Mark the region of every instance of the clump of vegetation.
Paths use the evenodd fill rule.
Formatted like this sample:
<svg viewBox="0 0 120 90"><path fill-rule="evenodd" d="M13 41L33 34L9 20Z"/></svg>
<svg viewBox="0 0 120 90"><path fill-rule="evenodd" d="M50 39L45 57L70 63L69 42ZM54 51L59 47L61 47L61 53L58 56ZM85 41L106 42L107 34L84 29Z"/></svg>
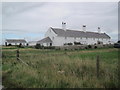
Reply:
<svg viewBox="0 0 120 90"><path fill-rule="evenodd" d="M36 44L35 47L37 49L43 49L45 47L40 44Z"/></svg>
<svg viewBox="0 0 120 90"><path fill-rule="evenodd" d="M63 45L73 45L73 43L66 43Z"/></svg>
<svg viewBox="0 0 120 90"><path fill-rule="evenodd" d="M74 45L83 45L79 42L74 42Z"/></svg>
<svg viewBox="0 0 120 90"><path fill-rule="evenodd" d="M92 48L92 46L90 45L88 45L88 48Z"/></svg>
<svg viewBox="0 0 120 90"><path fill-rule="evenodd" d="M44 49L55 49L55 47L53 46L45 46Z"/></svg>
<svg viewBox="0 0 120 90"><path fill-rule="evenodd" d="M55 47L53 46L45 46L38 44L36 44L35 48L38 49L55 49Z"/></svg>
<svg viewBox="0 0 120 90"><path fill-rule="evenodd" d="M85 48L86 49L88 49L87 45Z"/></svg>
<svg viewBox="0 0 120 90"><path fill-rule="evenodd" d="M98 46L93 47L96 49L97 47Z"/></svg>

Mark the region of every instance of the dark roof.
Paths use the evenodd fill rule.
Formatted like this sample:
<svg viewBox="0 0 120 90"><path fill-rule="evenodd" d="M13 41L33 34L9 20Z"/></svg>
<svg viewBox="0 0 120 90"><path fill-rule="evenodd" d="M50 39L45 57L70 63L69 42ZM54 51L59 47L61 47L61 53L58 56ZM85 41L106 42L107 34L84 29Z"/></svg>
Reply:
<svg viewBox="0 0 120 90"><path fill-rule="evenodd" d="M38 41L36 42L40 44L43 43L48 43L46 42L51 43L52 41L49 37L45 37L47 38L42 38L44 39Z"/></svg>
<svg viewBox="0 0 120 90"><path fill-rule="evenodd" d="M87 32L82 31L72 30L67 29L66 31L62 29L56 28L50 28L59 36L61 36L66 37L64 36L69 37L81 37L94 38L110 38L110 36L109 36L105 33L100 33L100 34L96 32L91 32L85 31Z"/></svg>
<svg viewBox="0 0 120 90"><path fill-rule="evenodd" d="M7 39L5 40L9 43L25 43L27 42L23 39Z"/></svg>

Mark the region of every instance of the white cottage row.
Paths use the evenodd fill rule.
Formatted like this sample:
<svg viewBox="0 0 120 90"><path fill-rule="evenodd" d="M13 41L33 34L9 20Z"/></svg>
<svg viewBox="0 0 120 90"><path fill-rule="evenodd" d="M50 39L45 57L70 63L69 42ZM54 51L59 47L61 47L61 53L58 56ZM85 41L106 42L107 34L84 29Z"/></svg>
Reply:
<svg viewBox="0 0 120 90"><path fill-rule="evenodd" d="M66 23L62 23L62 28L54 28L50 27L45 34L45 38L37 42L39 44L46 46L62 46L67 43L72 43L74 46L74 42L78 42L82 44L86 44L89 45L89 44L91 45L101 43L106 44L110 44L110 36L105 33L101 33L100 27L98 27L98 32L92 32L86 31L86 25L83 25L83 29L82 31L74 30L66 29Z"/></svg>

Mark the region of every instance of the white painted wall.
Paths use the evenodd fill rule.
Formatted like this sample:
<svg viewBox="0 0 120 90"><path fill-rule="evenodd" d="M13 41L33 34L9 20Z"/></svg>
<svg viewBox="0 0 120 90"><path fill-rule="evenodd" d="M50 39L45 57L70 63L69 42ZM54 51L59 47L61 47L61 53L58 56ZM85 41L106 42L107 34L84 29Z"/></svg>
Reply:
<svg viewBox="0 0 120 90"><path fill-rule="evenodd" d="M52 38L57 36L57 34L55 34L55 33L50 27L45 34L45 37L50 37L51 41L52 39Z"/></svg>
<svg viewBox="0 0 120 90"><path fill-rule="evenodd" d="M16 45L20 45L20 43L11 43L7 43L7 46L9 44ZM25 43L21 43L24 47L26 44L27 43Z"/></svg>
<svg viewBox="0 0 120 90"><path fill-rule="evenodd" d="M37 42L38 41L34 42L36 41L32 42L28 42L28 46L35 46Z"/></svg>

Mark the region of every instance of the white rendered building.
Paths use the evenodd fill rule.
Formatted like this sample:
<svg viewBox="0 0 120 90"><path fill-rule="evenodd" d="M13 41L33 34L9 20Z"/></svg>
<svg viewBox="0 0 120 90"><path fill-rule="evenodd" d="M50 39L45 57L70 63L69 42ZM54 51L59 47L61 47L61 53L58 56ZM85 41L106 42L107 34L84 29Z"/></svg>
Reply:
<svg viewBox="0 0 120 90"><path fill-rule="evenodd" d="M100 42L104 44L109 44L110 42L110 36L105 33L101 33L100 27L98 27L98 32L92 32L86 31L86 25L83 25L83 29L82 31L74 30L66 29L66 23L63 23L62 21L62 28L54 28L50 27L45 34L45 38L37 42L39 44L46 46L62 46L67 43L72 43L74 46L74 42L78 42L82 44L92 45L94 44L98 44L98 42Z"/></svg>

